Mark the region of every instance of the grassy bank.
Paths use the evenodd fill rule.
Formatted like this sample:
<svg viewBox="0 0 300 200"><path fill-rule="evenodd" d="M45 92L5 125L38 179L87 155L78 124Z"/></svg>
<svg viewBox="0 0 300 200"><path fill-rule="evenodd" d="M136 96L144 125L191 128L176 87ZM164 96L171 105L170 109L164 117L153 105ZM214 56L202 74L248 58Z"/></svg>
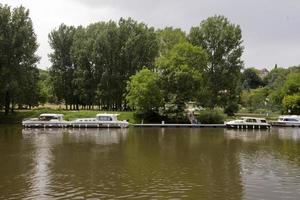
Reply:
<svg viewBox="0 0 300 200"><path fill-rule="evenodd" d="M108 112L104 111L90 110L70 111L57 109L43 108L42 109L24 110L16 110L12 115L11 113L7 116L5 116L3 112L0 112L0 124L16 124L21 123L22 120L26 118L38 117L40 114L45 113L57 113L64 114L64 118L67 120L72 120L78 118L94 117L99 113L115 113L120 114L118 117L119 120L126 120L130 122L131 123L135 123L134 117L133 116L133 112L114 112L110 111Z"/></svg>

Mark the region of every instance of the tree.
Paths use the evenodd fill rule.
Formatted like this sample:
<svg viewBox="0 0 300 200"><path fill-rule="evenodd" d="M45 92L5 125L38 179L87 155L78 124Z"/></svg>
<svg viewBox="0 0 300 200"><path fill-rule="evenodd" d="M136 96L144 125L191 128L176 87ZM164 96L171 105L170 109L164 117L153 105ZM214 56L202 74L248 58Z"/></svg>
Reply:
<svg viewBox="0 0 300 200"><path fill-rule="evenodd" d="M297 94L289 95L288 95L284 97L283 102L284 111L289 114L294 114L299 115L300 113L300 93L295 93Z"/></svg>
<svg viewBox="0 0 300 200"><path fill-rule="evenodd" d="M50 73L52 84L54 94L59 102L64 101L67 109L69 104L70 105L74 103L74 91L73 80L74 76L75 66L72 60L71 51L74 39L74 35L76 30L73 26L69 26L61 24L57 30L53 30L49 35L49 44L53 51L49 56L52 64L50 68Z"/></svg>
<svg viewBox="0 0 300 200"><path fill-rule="evenodd" d="M282 91L284 95L291 95L295 94L300 93L300 72L296 73L291 73L288 75L286 80L283 86Z"/></svg>
<svg viewBox="0 0 300 200"><path fill-rule="evenodd" d="M157 61L158 71L160 75L160 82L166 104L163 111L169 118L173 118L178 119L182 113L185 107L185 103L194 100L194 101L199 100L202 82L202 74L203 70L206 66L207 62L207 54L202 48L194 46L189 43L182 43L175 45L173 49L167 53L167 55L162 57Z"/></svg>
<svg viewBox="0 0 300 200"><path fill-rule="evenodd" d="M198 27L192 27L189 36L191 43L200 47L206 50L208 54L208 64L203 73L204 81L207 93L207 105L210 107L220 106L225 107L230 103L237 103L240 93L240 75L243 64L241 57L243 52L242 37L240 26L230 23L228 19L222 16L214 16L202 21Z"/></svg>
<svg viewBox="0 0 300 200"><path fill-rule="evenodd" d="M165 28L157 31L157 32L159 43L159 47L160 55L166 55L168 51L170 51L173 47L179 43L187 42L187 38L185 32L178 28L168 27Z"/></svg>
<svg viewBox="0 0 300 200"><path fill-rule="evenodd" d="M251 112L253 112L259 109L266 109L267 107L267 103L269 92L267 88L256 88L258 89L251 90L248 95L248 97L246 101L246 104L250 111Z"/></svg>
<svg viewBox="0 0 300 200"><path fill-rule="evenodd" d="M249 69L245 69L242 74L241 81L242 85L244 89L255 89L261 86L263 86L263 82L259 75L258 74L257 70L254 68L247 68Z"/></svg>
<svg viewBox="0 0 300 200"><path fill-rule="evenodd" d="M9 6L0 4L0 77L0 98L1 96L0 104L4 105L6 116L11 108L12 112L15 104L34 103L30 101L36 101L31 98L33 94L37 92L38 87L35 87L37 83L36 79L38 76L38 72L36 69L36 64L40 58L35 53L38 47L36 40L36 36L34 32L32 22L29 16L29 11L22 6L11 9ZM31 87L30 92L25 92L22 88L26 88ZM22 96L25 98L17 98Z"/></svg>
<svg viewBox="0 0 300 200"><path fill-rule="evenodd" d="M282 88L281 93L283 107L285 112L289 113L290 114L300 114L300 72L293 73L293 72L288 75L286 80Z"/></svg>
<svg viewBox="0 0 300 200"><path fill-rule="evenodd" d="M134 75L130 77L130 79L127 84L127 89L128 95L127 93L126 100L127 100L130 107L134 109L139 113L158 113L159 109L162 105L163 99L162 93L159 87L158 82L159 79L158 74L146 68L144 68Z"/></svg>

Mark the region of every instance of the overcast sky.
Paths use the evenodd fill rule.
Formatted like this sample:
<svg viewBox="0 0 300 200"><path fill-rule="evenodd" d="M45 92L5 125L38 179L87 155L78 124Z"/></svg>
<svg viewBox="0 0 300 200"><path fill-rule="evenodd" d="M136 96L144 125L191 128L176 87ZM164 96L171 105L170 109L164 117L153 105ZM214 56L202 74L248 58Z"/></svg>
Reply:
<svg viewBox="0 0 300 200"><path fill-rule="evenodd" d="M121 17L131 17L138 21L142 21L150 26L161 28L168 26L178 27L188 32L191 26L199 25L202 20L214 15L224 15L233 23L240 25L242 30L245 50L243 56L245 63L245 67L272 68L277 62L278 66L286 67L300 64L300 0L181 0L149 0L147 1L137 0L48 0L0 0L1 4L7 4L13 7L21 5L21 4L30 10L30 17L32 18L39 45L38 53L41 58L39 65L40 68L45 68L51 65L47 55L51 52L48 42L48 33L62 23L69 25L86 25L98 21L117 20Z"/></svg>

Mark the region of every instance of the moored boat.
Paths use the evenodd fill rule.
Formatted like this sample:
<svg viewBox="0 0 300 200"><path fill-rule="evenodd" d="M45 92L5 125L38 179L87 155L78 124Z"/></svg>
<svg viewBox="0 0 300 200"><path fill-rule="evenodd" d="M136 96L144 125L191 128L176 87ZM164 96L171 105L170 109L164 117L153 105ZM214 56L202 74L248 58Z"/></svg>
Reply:
<svg viewBox="0 0 300 200"><path fill-rule="evenodd" d="M284 116L279 116L278 120L276 121L271 122L272 126L290 127L300 127L300 116L298 115L288 115Z"/></svg>
<svg viewBox="0 0 300 200"><path fill-rule="evenodd" d="M243 117L239 120L233 120L225 123L225 124L227 128L240 129L269 129L271 126L266 120L265 118L259 118L247 117Z"/></svg>
<svg viewBox="0 0 300 200"><path fill-rule="evenodd" d="M41 114L38 118L33 118L25 119L22 121L22 125L26 127L34 127L38 128L45 127L43 128L50 127L66 127L68 126L68 122L64 120L63 115L64 114L57 114L47 113L43 113L45 114Z"/></svg>
<svg viewBox="0 0 300 200"><path fill-rule="evenodd" d="M75 120L70 122L69 124L71 127L75 127L98 128L125 128L129 126L129 124L126 120L122 121L118 120L117 118L118 114L108 114L104 113L106 114L98 114L97 113L96 118L79 118Z"/></svg>

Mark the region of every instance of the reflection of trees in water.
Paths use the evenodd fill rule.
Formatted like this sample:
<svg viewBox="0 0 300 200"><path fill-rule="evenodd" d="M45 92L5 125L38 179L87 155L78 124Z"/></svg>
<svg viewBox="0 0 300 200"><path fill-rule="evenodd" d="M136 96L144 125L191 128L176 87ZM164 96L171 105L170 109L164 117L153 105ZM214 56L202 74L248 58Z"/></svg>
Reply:
<svg viewBox="0 0 300 200"><path fill-rule="evenodd" d="M285 173L284 168L279 166L284 166L289 168L288 161L296 161L299 157L299 141L282 135L295 135L295 129L288 130L274 129L270 131L241 131L221 129L205 129L167 128L163 129L151 128L130 128L123 129L26 129L0 134L0 146L4 150L0 154L7 162L0 165L1 181L11 189L0 188L0 194L4 191L8 194L23 195L23 197L34 195L42 198L44 193L54 198L66 197L70 199L77 197L87 198L92 197L102 199L119 197L124 195L129 199L134 196L148 198L157 196L163 198L180 198L186 197L190 199L242 199L245 191L245 183L243 178L248 175L245 170L252 172L259 161L265 165L261 165L257 172L264 172L276 168L278 173Z"/></svg>
<svg viewBox="0 0 300 200"><path fill-rule="evenodd" d="M39 188L35 188L35 185L33 181L35 172L38 165L36 159L36 151L35 142L27 139L23 137L22 132L22 127L18 126L10 125L0 125L0 156L1 160L0 169L0 199L20 199L30 197L33 190L33 188L36 192Z"/></svg>
<svg viewBox="0 0 300 200"><path fill-rule="evenodd" d="M244 131L246 130L227 130L225 135L228 140L235 140L240 141L240 151L250 155L252 154L256 154L260 152L266 152L275 156L281 156L280 158L295 162L300 164L300 128L272 128L271 131L256 130L254 131L250 130ZM280 154L276 154L277 151Z"/></svg>
<svg viewBox="0 0 300 200"><path fill-rule="evenodd" d="M130 134L125 147L126 157L135 159L126 159L126 166L130 177L145 188L161 189L161 195L173 190L175 193L183 190L185 195L192 199L199 199L201 196L204 199L226 199L227 197L233 199L241 199L243 194L243 187L241 182L239 158L237 150L237 144L233 141L228 141L224 140L224 130L222 129L189 129L151 129L135 130L136 134ZM150 192L154 192L150 189Z"/></svg>

